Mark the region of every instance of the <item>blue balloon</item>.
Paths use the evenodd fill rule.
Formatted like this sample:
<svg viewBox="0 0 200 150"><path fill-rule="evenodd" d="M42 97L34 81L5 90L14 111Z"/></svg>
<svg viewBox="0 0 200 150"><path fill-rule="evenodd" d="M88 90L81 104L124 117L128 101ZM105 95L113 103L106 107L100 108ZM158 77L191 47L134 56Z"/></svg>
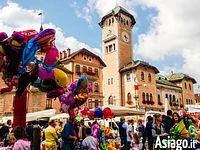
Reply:
<svg viewBox="0 0 200 150"><path fill-rule="evenodd" d="M103 116L103 110L100 108L96 108L94 112L94 118L102 118Z"/></svg>
<svg viewBox="0 0 200 150"><path fill-rule="evenodd" d="M74 96L75 95L81 93L86 93L86 90L88 90L88 80L86 76L81 76L78 80L76 84L76 86L74 90L73 91Z"/></svg>
<svg viewBox="0 0 200 150"><path fill-rule="evenodd" d="M29 40L25 47L23 51L22 58L22 68L20 69L20 73L23 73L25 70L27 65L32 61L36 60L36 59L35 55L38 49L39 48L37 43L33 40L35 40L35 38L31 38L33 39Z"/></svg>

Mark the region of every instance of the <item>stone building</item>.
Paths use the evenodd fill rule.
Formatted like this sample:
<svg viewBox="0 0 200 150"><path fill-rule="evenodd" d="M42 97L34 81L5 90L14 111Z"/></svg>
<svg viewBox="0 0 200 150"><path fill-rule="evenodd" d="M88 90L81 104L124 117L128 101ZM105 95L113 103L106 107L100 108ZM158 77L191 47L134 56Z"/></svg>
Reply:
<svg viewBox="0 0 200 150"><path fill-rule="evenodd" d="M193 102L194 100L194 93L193 84L197 83L193 78L185 74L181 73L173 73L166 77L158 74L159 70L155 66L151 65L147 62L138 60L133 60L133 51L132 47L133 43L132 34L132 28L136 22L133 15L117 4L114 9L110 11L105 15L102 18L99 24L102 29L102 44L103 60L107 66L107 67L103 69L103 83L104 105L119 105L139 109L137 108L148 110L158 110L163 111L170 108L173 109L181 109L186 104L190 101Z"/></svg>

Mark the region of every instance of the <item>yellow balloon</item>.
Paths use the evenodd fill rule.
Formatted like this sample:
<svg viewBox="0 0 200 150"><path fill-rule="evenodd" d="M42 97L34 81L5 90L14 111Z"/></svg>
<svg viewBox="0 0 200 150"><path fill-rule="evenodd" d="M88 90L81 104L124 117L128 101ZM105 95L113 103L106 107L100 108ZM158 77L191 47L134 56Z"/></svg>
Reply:
<svg viewBox="0 0 200 150"><path fill-rule="evenodd" d="M12 45L17 46L21 46L21 44L15 40L12 40Z"/></svg>
<svg viewBox="0 0 200 150"><path fill-rule="evenodd" d="M57 85L63 88L65 88L67 86L68 80L67 74L61 70L57 68L54 69L54 74L55 80Z"/></svg>
<svg viewBox="0 0 200 150"><path fill-rule="evenodd" d="M0 47L0 53L4 55L5 55L5 52L1 44Z"/></svg>

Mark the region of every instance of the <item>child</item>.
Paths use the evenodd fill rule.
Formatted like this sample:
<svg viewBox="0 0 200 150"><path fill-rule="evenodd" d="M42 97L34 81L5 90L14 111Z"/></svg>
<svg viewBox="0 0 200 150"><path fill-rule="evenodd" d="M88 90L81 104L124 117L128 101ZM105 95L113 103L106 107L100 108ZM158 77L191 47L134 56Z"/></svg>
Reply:
<svg viewBox="0 0 200 150"><path fill-rule="evenodd" d="M131 145L132 149L130 150L139 150L139 145L138 147L139 143L139 138L136 132L135 134L134 132L133 136L133 140L132 138Z"/></svg>

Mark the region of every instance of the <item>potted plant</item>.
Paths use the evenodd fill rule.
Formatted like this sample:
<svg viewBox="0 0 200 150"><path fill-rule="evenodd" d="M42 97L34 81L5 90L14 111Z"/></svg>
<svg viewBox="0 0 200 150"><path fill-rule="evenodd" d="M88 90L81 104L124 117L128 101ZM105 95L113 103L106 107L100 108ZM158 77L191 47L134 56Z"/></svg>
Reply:
<svg viewBox="0 0 200 150"><path fill-rule="evenodd" d="M154 105L154 101L150 101L151 105Z"/></svg>
<svg viewBox="0 0 200 150"><path fill-rule="evenodd" d="M130 105L132 105L132 100L127 100L127 104Z"/></svg>
<svg viewBox="0 0 200 150"><path fill-rule="evenodd" d="M162 104L162 102L160 102L157 104L161 106Z"/></svg>
<svg viewBox="0 0 200 150"><path fill-rule="evenodd" d="M147 104L147 101L145 100L142 101L143 104Z"/></svg>
<svg viewBox="0 0 200 150"><path fill-rule="evenodd" d="M149 106L150 102L149 99L148 101L147 99L146 104L148 104Z"/></svg>

